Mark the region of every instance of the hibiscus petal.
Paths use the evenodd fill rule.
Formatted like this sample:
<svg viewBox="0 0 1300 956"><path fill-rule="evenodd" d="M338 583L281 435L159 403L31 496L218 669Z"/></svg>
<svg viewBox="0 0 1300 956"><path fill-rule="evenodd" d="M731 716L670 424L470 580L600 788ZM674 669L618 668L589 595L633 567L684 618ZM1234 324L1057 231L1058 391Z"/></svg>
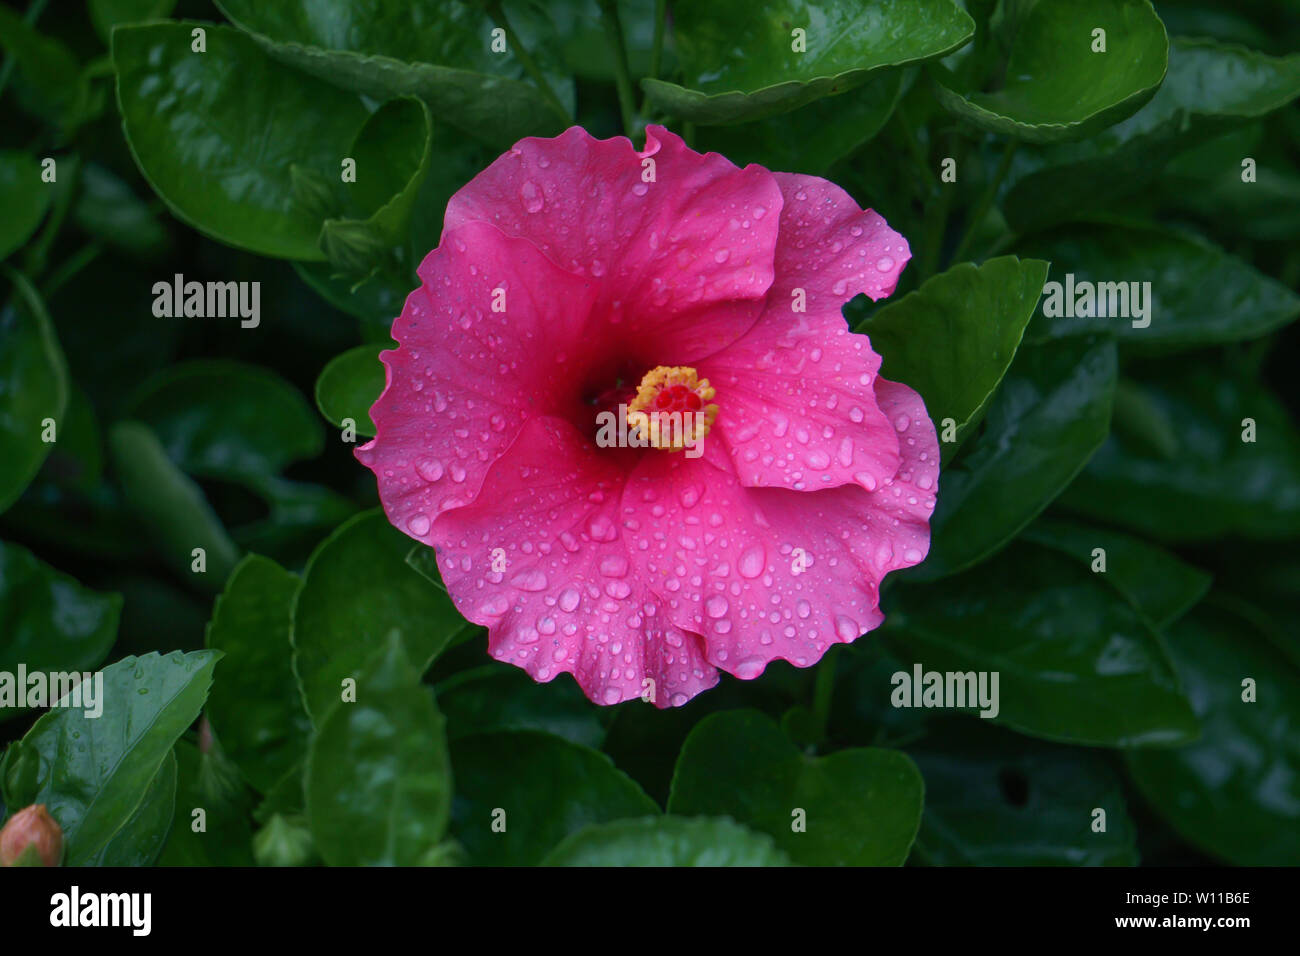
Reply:
<svg viewBox="0 0 1300 956"><path fill-rule="evenodd" d="M934 506L934 485L938 472L938 442L920 398L908 387L877 379L877 392L898 433L903 459L898 473L872 492L851 484L810 494L774 488L746 488L734 477L727 459L712 449L696 461L679 454L647 456L625 486L622 511L628 548L643 579L653 582L675 626L704 635L709 663L745 680L759 676L771 660L781 658L801 667L815 663L833 642L849 642L880 624L879 585L888 572L920 563L929 548L928 520Z"/></svg>
<svg viewBox="0 0 1300 956"><path fill-rule="evenodd" d="M392 524L418 540L428 541L428 531L441 513L474 500L491 464L510 446L528 418L551 411L569 398L557 387L567 363L581 364L581 329L597 291L592 281L561 271L527 241L508 237L487 223L470 223L444 234L443 242L418 268L423 285L410 294L392 332L401 347L380 354L386 366L387 387L371 409L377 437L356 451L356 457L377 475L381 500ZM504 311L493 311L494 300L504 305Z"/></svg>
<svg viewBox="0 0 1300 956"><path fill-rule="evenodd" d="M860 209L846 192L828 181L812 176L776 173L784 198L775 261L776 275L763 315L743 338L696 365L719 391L716 430L725 442L743 484L816 491L854 482L871 491L898 470L898 438L873 401L872 386L881 363L865 336L850 333L841 311L844 303L861 292L876 300L891 293L910 254L907 242L873 211Z"/></svg>
<svg viewBox="0 0 1300 956"><path fill-rule="evenodd" d="M883 217L871 210L862 210L842 188L822 178L802 174L773 173L784 198L775 261L775 276L770 297L772 305L789 307L796 287L806 290L808 313L831 312L838 314L842 305L861 292L876 300L891 295L911 254L907 240L888 226Z"/></svg>
<svg viewBox="0 0 1300 956"><path fill-rule="evenodd" d="M850 333L842 316L786 315L778 322L767 315L739 341L696 366L717 391L718 417L709 439L722 438L742 484L815 491L852 483L872 491L896 472L900 461L897 434L877 406L872 387L881 362L865 336Z"/></svg>
<svg viewBox="0 0 1300 956"><path fill-rule="evenodd" d="M529 239L561 268L598 278L602 291L593 321L620 326L619 336L633 347L640 342L655 356L651 364L686 364L733 341L754 323L771 282L782 198L775 177L760 166L739 169L720 155L694 153L680 138L659 127L650 126L645 150L638 152L624 136L600 141L574 126L556 138L524 138L449 200L444 225L449 230L471 221L488 221L510 235ZM652 168L654 182L642 181Z"/></svg>
<svg viewBox="0 0 1300 956"><path fill-rule="evenodd" d="M634 574L616 520L625 473L599 454L568 420L544 418L530 420L506 455L491 469L477 503L445 514L435 525L431 536L449 595L465 617L489 628L489 652L498 659L523 668L539 683L570 672L593 702L611 704L641 696L652 687L656 706L679 705L718 682L717 671L705 661L699 636L673 625L652 592Z"/></svg>

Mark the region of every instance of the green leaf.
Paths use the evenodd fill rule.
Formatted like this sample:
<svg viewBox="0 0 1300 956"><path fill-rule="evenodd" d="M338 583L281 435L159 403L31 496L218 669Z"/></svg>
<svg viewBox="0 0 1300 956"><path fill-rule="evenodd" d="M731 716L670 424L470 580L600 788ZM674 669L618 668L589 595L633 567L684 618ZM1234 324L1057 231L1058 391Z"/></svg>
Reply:
<svg viewBox="0 0 1300 956"><path fill-rule="evenodd" d="M904 70L886 70L845 94L812 102L779 118L732 126L704 127L699 134L700 149L719 152L738 165L758 163L774 170L794 171L812 175L824 175L834 163L847 156L876 135L891 117L903 91Z"/></svg>
<svg viewBox="0 0 1300 956"><path fill-rule="evenodd" d="M855 330L867 333L875 350L884 357L881 375L915 388L925 401L927 412L942 434L945 458L959 446L974 423L980 419L994 390L1007 372L1031 317L1048 272L1048 263L1030 259L1022 261L1010 256L987 261L982 264L962 263L926 281L919 289L877 311ZM947 418L955 424L955 440L948 441Z"/></svg>
<svg viewBox="0 0 1300 956"><path fill-rule="evenodd" d="M77 581L38 560L31 552L16 544L0 541L0 673L14 675L21 663L28 672L86 672L101 664L116 638L122 605L121 594L96 592L81 586ZM0 698L0 721L23 713Z"/></svg>
<svg viewBox="0 0 1300 956"><path fill-rule="evenodd" d="M266 518L238 526L231 530L232 537L243 549L277 555L289 554L284 560L296 563L307 556L323 534L334 528L358 511L357 505L350 499L323 485L291 481L271 474L243 479L242 483L265 501L271 511Z"/></svg>
<svg viewBox="0 0 1300 956"><path fill-rule="evenodd" d="M396 631L392 631L356 681L356 702L339 702L320 724L308 756L305 785L308 820L318 851L329 865L413 865L440 843L449 819L452 783L442 717L421 680L422 669L412 664Z"/></svg>
<svg viewBox="0 0 1300 956"><path fill-rule="evenodd" d="M648 78L641 81L649 102L679 119L704 124L733 124L780 114L826 96L845 92L866 81L874 71L943 56L966 44L974 33L974 22L953 0L919 0L905 5L884 0L841 0L815 4L807 0L719 0L713 3L682 4L674 8L673 30L685 85ZM800 51L795 29L803 30L806 50Z"/></svg>
<svg viewBox="0 0 1300 956"><path fill-rule="evenodd" d="M176 5L176 0L88 0L88 6L91 19L97 33L105 43L109 43L113 29L116 25L168 18Z"/></svg>
<svg viewBox="0 0 1300 956"><path fill-rule="evenodd" d="M803 865L898 866L905 861L921 820L924 784L913 762L901 752L875 748L842 750L819 758L805 755L789 741L773 721L757 711L733 711L711 715L699 722L687 739L677 762L667 812L681 816L730 815L749 828L769 834L791 859ZM807 828L794 828L799 821Z"/></svg>
<svg viewBox="0 0 1300 956"><path fill-rule="evenodd" d="M350 419L359 435L372 438L377 432L369 413L370 408L377 400L385 385L385 368L377 356L386 346L376 345L362 345L336 356L325 366L316 382L315 395L317 406L324 417L338 428L345 428L345 420Z"/></svg>
<svg viewBox="0 0 1300 956"><path fill-rule="evenodd" d="M481 5L386 0L360 5L340 0L291 0L273 5L249 0L220 0L218 7L275 59L337 86L381 100L400 95L415 95L425 100L438 118L502 147L526 135L556 133L564 118L536 86L520 78L525 72L515 50L495 54L491 49L493 22ZM519 29L517 4L511 4L507 15ZM523 36L524 45L537 52L538 44Z"/></svg>
<svg viewBox="0 0 1300 956"><path fill-rule="evenodd" d="M1268 539L1300 535L1300 435L1288 410L1263 385L1249 378L1224 372L1216 363L1185 359L1165 366L1158 380L1136 383L1136 390L1165 422L1178 447L1170 458L1121 433L1112 434L1060 500L1070 510L1165 541L1207 541L1229 535ZM1254 421L1255 442L1242 441L1247 419Z"/></svg>
<svg viewBox="0 0 1300 956"><path fill-rule="evenodd" d="M294 678L290 638L292 606L301 580L269 559L250 554L235 567L222 595L217 600L206 633L206 645L225 654L208 702L207 715L227 754L257 791L268 794L282 777L304 757L310 728Z"/></svg>
<svg viewBox="0 0 1300 956"><path fill-rule="evenodd" d="M605 729L599 715L575 683L566 681L538 684L519 668L494 662L490 665L459 672L438 684L436 689L441 708L447 719L449 737L454 738L477 732L504 730L537 730L547 732L581 746L599 748L605 738Z"/></svg>
<svg viewBox="0 0 1300 956"><path fill-rule="evenodd" d="M159 862L160 866L253 866L249 794L238 772L216 748L204 754L190 741L182 739L177 742L173 751L177 766L177 781L174 817L171 822L171 830ZM201 820L202 828L196 829Z"/></svg>
<svg viewBox="0 0 1300 956"><path fill-rule="evenodd" d="M984 430L959 461L942 473L928 558L908 579L931 580L967 568L997 551L1065 489L1108 434L1116 371L1115 346L1109 338L1077 337L1021 349L988 410Z"/></svg>
<svg viewBox="0 0 1300 956"><path fill-rule="evenodd" d="M159 259L167 250L168 233L146 203L137 197L125 182L103 166L89 161L80 171L80 190L72 211L73 219L81 229L97 239L130 255L147 260Z"/></svg>
<svg viewBox="0 0 1300 956"><path fill-rule="evenodd" d="M0 7L0 46L16 65L19 72L17 93L19 102L28 113L56 126L61 141L70 137L76 126L94 111L88 81L74 55L62 41L42 35L21 16L8 7Z"/></svg>
<svg viewBox="0 0 1300 956"><path fill-rule="evenodd" d="M982 721L952 720L909 751L925 779L926 801L916 853L929 864L947 866L1136 866L1135 828L1126 807L1121 781L1104 755L1096 751L1047 744L994 728ZM1104 831L1093 830L1095 809L1105 811Z"/></svg>
<svg viewBox="0 0 1300 956"><path fill-rule="evenodd" d="M347 184L345 210L350 218L327 219L322 226L321 243L332 264L341 269L367 275L376 265L376 257L355 263L332 254L342 235L353 229L360 230L367 240L382 250L400 244L407 234L415 201L429 168L433 130L428 108L414 97L401 97L387 103L371 115L357 135L349 154L356 162L356 182Z"/></svg>
<svg viewBox="0 0 1300 956"><path fill-rule="evenodd" d="M1058 263L1053 288L1047 289L1025 337L1030 343L1078 333L1110 333L1126 348L1143 352L1188 348L1259 337L1300 316L1300 297L1285 286L1205 240L1154 226L1079 225L1022 242L1020 250ZM1144 316L1137 316L1139 302L1143 303Z"/></svg>
<svg viewBox="0 0 1300 956"><path fill-rule="evenodd" d="M341 681L355 677L377 647L396 630L421 673L465 623L446 595L404 562L412 541L390 525L382 511L374 510L359 514L342 525L316 549L307 565L295 603L293 627L294 665L307 711L316 726L340 698Z"/></svg>
<svg viewBox="0 0 1300 956"><path fill-rule="evenodd" d="M450 742L456 783L452 833L466 847L471 864L499 866L534 865L563 838L586 825L659 813L656 804L605 755L548 734L535 731L508 731L468 735Z"/></svg>
<svg viewBox="0 0 1300 956"><path fill-rule="evenodd" d="M1170 162L1155 185L1160 205L1194 217L1217 232L1225 232L1253 239L1288 241L1300 232L1300 173L1281 151L1274 152L1260 137L1266 120L1216 138L1182 153ZM1255 160L1254 181L1243 181L1243 161L1248 158Z"/></svg>
<svg viewBox="0 0 1300 956"><path fill-rule="evenodd" d="M126 421L114 425L109 434L109 446L114 468L124 499L149 531L161 555L177 573L189 578L193 575L194 549L203 548L207 570L198 578L200 585L211 590L219 589L240 557L238 550L197 485L173 464L159 440L148 427L138 422Z"/></svg>
<svg viewBox="0 0 1300 956"><path fill-rule="evenodd" d="M1155 627L1162 629L1172 624L1205 596L1212 582L1210 575L1186 563L1163 549L1134 537L1108 529L1085 526L1047 518L1041 518L1023 531L1022 539L1066 553L1092 570L1098 560L1093 551L1100 547L1104 552L1104 580L1119 592Z"/></svg>
<svg viewBox="0 0 1300 956"><path fill-rule="evenodd" d="M937 101L953 115L982 130L1030 142L1046 143L1085 138L1131 115L1150 99L1165 76L1170 46L1163 25L1148 0L1056 0L1050 3L1021 4L1023 15L1016 19L1005 67L990 90L974 89L941 63L930 66ZM1105 30L1103 38L1096 36L1095 30ZM1104 52L1097 49L1104 38Z"/></svg>
<svg viewBox="0 0 1300 956"><path fill-rule="evenodd" d="M998 673L995 720L1023 733L1051 740L1098 746L1147 746L1179 744L1195 737L1198 728L1159 635L1134 607L1097 576L1059 551L1018 541L993 560L944 582L940 598L933 589L902 586L884 636L909 675L919 663L925 672L981 672Z"/></svg>
<svg viewBox="0 0 1300 956"><path fill-rule="evenodd" d="M1204 731L1198 742L1175 750L1141 750L1126 754L1132 778L1150 806L1190 843L1227 862L1243 866L1293 866L1300 862L1300 740L1293 730L1300 721L1300 664L1277 649L1251 622L1223 608L1203 605L1176 626L1170 636L1171 650ZM1245 679L1255 682L1254 700L1246 702Z"/></svg>
<svg viewBox="0 0 1300 956"><path fill-rule="evenodd" d="M157 435L171 460L187 473L201 477L236 478L276 474L295 461L319 456L324 444L324 430L307 401L295 387L267 368L226 360L199 360L173 365L152 376L128 402L126 414L148 425Z"/></svg>
<svg viewBox="0 0 1300 956"><path fill-rule="evenodd" d="M4 149L0 154L0 207L6 213L0 221L0 262L22 246L34 233L44 217L52 196L52 189L41 181L41 166L35 158L24 152Z"/></svg>
<svg viewBox="0 0 1300 956"><path fill-rule="evenodd" d="M0 313L0 338L6 345L0 353L0 513L4 512L18 497L36 474L53 445L43 440L47 418L55 422L55 438L70 395L66 363L49 316L38 294L25 277L11 270L5 270L14 287L15 295Z"/></svg>
<svg viewBox="0 0 1300 956"><path fill-rule="evenodd" d="M93 497L100 488L103 475L103 440L91 401L84 391L74 384L70 389L69 398L57 431L58 441L54 443L38 477L38 481Z"/></svg>
<svg viewBox="0 0 1300 956"><path fill-rule="evenodd" d="M39 763L32 792L17 794L7 788L6 801L12 805L44 803L65 833L65 865L74 866L90 863L106 851L118 833L131 822L181 733L196 719L202 707L219 654L207 650L184 654L178 651L164 656L156 654L125 658L102 670L102 715L88 718L83 708L55 708L40 718L19 744L23 757ZM14 758L7 756L10 769Z"/></svg>
<svg viewBox="0 0 1300 956"><path fill-rule="evenodd" d="M178 769L174 752L169 752L131 816L103 847L99 852L79 863L83 866L116 867L144 867L153 865L164 848L172 826L178 787Z"/></svg>
<svg viewBox="0 0 1300 956"><path fill-rule="evenodd" d="M728 819L684 819L676 817L650 817L588 826L565 839L540 864L547 866L610 867L639 866L662 867L711 867L734 866L757 867L787 866L791 863L766 835L754 833Z"/></svg>
<svg viewBox="0 0 1300 956"><path fill-rule="evenodd" d="M1278 57L1206 40L1178 39L1171 44L1167 77L1150 102L1132 116L1084 143L1018 153L1010 188L1003 197L1002 210L1013 227L1022 233L1056 222L1085 218L1104 205L1118 205L1157 181L1166 162L1178 152L1243 123L1278 109L1300 94L1300 54Z"/></svg>
<svg viewBox="0 0 1300 956"><path fill-rule="evenodd" d="M117 76L117 95L125 133L141 172L177 217L214 239L266 256L306 260L324 259L317 241L322 221L307 215L292 202L290 165L298 164L337 182L350 145L368 115L359 98L272 61L250 38L231 28L186 22L120 26L113 34L113 61ZM206 31L206 53L191 52L191 30L201 27Z"/></svg>

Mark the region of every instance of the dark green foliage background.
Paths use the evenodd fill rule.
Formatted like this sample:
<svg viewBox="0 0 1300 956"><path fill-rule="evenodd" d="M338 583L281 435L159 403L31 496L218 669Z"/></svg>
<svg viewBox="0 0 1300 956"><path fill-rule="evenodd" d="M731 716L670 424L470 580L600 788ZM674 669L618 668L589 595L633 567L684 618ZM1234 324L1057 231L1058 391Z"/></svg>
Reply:
<svg viewBox="0 0 1300 956"><path fill-rule="evenodd" d="M0 282L0 671L105 669L106 713L98 722L74 710L0 712L0 816L43 801L66 830L66 864L173 865L536 864L1081 865L1300 864L1300 331L1300 3L1295 0L826 0L285 1L37 0L0 11ZM446 198L520 135L551 135L576 121L597 136L633 135L656 121L735 161L827 176L909 238L914 255L893 298L845 309L884 357L883 374L918 388L941 432L951 419L929 560L885 583L886 625L802 671L778 662L754 683L729 678L682 709L590 705L567 676L542 687L484 654L484 634L454 611L429 553L389 526L342 430L350 418L362 442L384 374L376 359L422 257L437 243ZM998 717L890 706L891 674L924 669L1000 673ZM153 316L153 284L184 278L261 283L261 322ZM1043 281L1150 281L1153 322L1044 316ZM342 156L357 159L357 184L338 183ZM357 703L336 703L343 679L357 681ZM508 53L490 50L492 29L505 29ZM57 421L57 443L41 441L43 419ZM57 182L41 182L45 158L57 160ZM794 28L807 30L807 53L791 49Z"/></svg>

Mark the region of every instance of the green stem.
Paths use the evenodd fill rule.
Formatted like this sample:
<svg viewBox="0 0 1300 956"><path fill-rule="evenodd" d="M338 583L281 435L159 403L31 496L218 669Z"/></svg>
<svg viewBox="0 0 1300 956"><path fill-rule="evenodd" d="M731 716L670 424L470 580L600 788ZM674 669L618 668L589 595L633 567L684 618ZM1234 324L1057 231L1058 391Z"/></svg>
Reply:
<svg viewBox="0 0 1300 956"><path fill-rule="evenodd" d="M901 133L905 148L912 156L917 167L921 170L922 176L931 195L939 191L939 183L929 165L929 161L916 136L913 128L908 120L903 106L901 102L896 105L894 117L896 124Z"/></svg>
<svg viewBox="0 0 1300 956"><path fill-rule="evenodd" d="M656 0L655 7L655 18L650 67L650 77L658 80L661 68L667 0Z"/></svg>
<svg viewBox="0 0 1300 956"><path fill-rule="evenodd" d="M103 246L98 242L91 242L65 260L52 270L41 291L42 297L48 301L64 285L98 257L103 251Z"/></svg>
<svg viewBox="0 0 1300 956"><path fill-rule="evenodd" d="M828 729L835 682L835 669L838 655L831 651L824 655L815 675L813 710L819 742L824 740Z"/></svg>
<svg viewBox="0 0 1300 956"><path fill-rule="evenodd" d="M636 108L624 37L618 13L617 0L599 0L601 19L607 41L613 51L615 64L616 84L624 131L629 138L634 138L636 133Z"/></svg>
<svg viewBox="0 0 1300 956"><path fill-rule="evenodd" d="M667 0L655 0L655 17L653 34L649 77L653 79L659 79L662 62L662 56ZM650 115L649 108L649 98L643 92L641 110L643 115Z"/></svg>
<svg viewBox="0 0 1300 956"><path fill-rule="evenodd" d="M1019 141L1013 138L1008 140L997 168L971 212L966 229L949 262L959 262L973 240L978 229L996 197L998 190L1008 171Z"/></svg>
<svg viewBox="0 0 1300 956"><path fill-rule="evenodd" d="M689 147L694 147L696 127L694 122L687 121L682 124L682 138Z"/></svg>
<svg viewBox="0 0 1300 956"><path fill-rule="evenodd" d="M505 33L509 47L516 55L528 75L557 114L567 124L573 124L573 118L556 93L536 62L515 32L504 12L500 0L488 0L486 7L489 16Z"/></svg>

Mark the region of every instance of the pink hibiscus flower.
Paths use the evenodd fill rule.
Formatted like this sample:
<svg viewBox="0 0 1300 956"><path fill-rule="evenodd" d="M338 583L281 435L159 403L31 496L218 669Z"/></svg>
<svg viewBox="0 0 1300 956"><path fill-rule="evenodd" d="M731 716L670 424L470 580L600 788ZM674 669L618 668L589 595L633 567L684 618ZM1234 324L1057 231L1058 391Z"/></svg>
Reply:
<svg viewBox="0 0 1300 956"><path fill-rule="evenodd" d="M920 563L927 551L939 462L936 433L916 392L877 376L881 361L865 336L850 333L840 307L859 292L877 299L892 293L910 253L905 239L822 178L736 167L719 154L697 154L667 130L651 126L642 152L622 137L598 141L577 126L552 139L523 139L449 200L441 243L417 269L423 284L410 295L391 332L401 347L383 354L388 384L371 411L378 433L356 456L375 472L385 513L397 528L436 550L444 583L461 614L489 630L489 652L544 682L570 672L591 700L608 705L637 697L676 707L718 682L718 669L752 680L775 658L809 667L835 642L850 642L882 622L878 589L886 572ZM688 413L676 431L654 425L668 411Z"/></svg>

